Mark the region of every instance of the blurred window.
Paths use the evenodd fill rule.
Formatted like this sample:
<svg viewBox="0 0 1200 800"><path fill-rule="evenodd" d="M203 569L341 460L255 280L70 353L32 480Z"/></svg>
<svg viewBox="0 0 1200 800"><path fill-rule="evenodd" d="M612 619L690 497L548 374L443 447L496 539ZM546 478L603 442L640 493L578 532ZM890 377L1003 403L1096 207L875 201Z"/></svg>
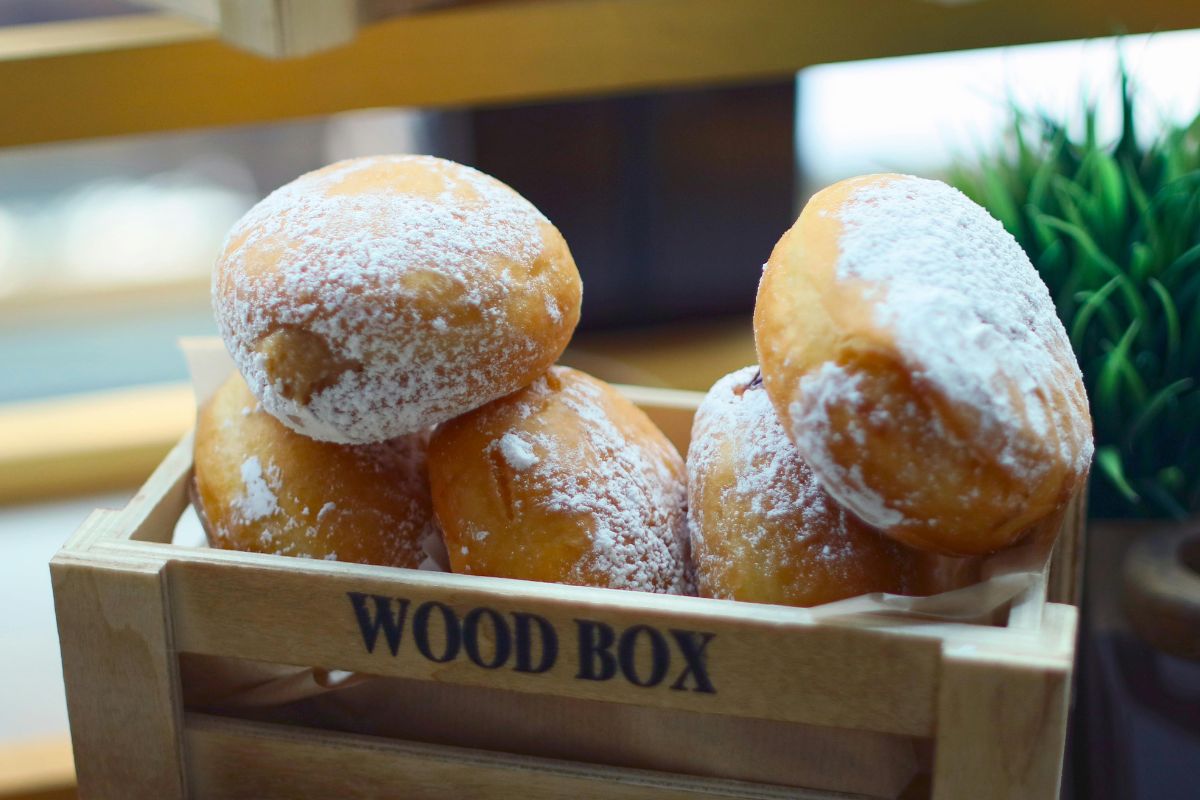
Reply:
<svg viewBox="0 0 1200 800"><path fill-rule="evenodd" d="M937 176L951 163L994 148L1013 106L1040 111L1081 126L1081 97L1093 97L1099 108L1100 137L1112 136L1119 122L1117 72L1121 52L1139 94L1139 131L1152 135L1164 119L1189 120L1200 105L1200 31L1177 32L927 55L820 66L801 71L798 78L796 145L802 196L842 178L863 173L897 171Z"/></svg>
<svg viewBox="0 0 1200 800"><path fill-rule="evenodd" d="M335 160L374 152L444 152L454 144L453 116L398 110L367 110L317 120L228 129L161 134L0 150L0 358L5 377L0 383L0 403L120 386L184 379L184 366L175 346L177 336L215 333L209 302L209 279L213 262L230 227L258 199L295 176Z"/></svg>
<svg viewBox="0 0 1200 800"><path fill-rule="evenodd" d="M129 0L0 0L0 26L24 25L145 13L145 6Z"/></svg>

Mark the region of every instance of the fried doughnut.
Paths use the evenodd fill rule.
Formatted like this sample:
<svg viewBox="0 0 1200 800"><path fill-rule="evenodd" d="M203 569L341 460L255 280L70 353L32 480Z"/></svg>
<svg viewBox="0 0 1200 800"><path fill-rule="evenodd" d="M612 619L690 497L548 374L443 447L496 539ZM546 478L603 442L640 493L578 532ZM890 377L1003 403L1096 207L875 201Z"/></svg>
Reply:
<svg viewBox="0 0 1200 800"><path fill-rule="evenodd" d="M584 373L555 366L527 388L438 427L430 444L429 468L434 510L443 530L452 572L665 593L684 593L688 589L685 466L676 449L642 411L608 385Z"/></svg>
<svg viewBox="0 0 1200 800"><path fill-rule="evenodd" d="M400 567L417 567L424 557L420 542L437 531L431 508L425 462L428 434L414 434L383 443L353 446L314 441L292 431L262 410L239 374L232 375L199 411L195 441L195 492L198 513L214 547L237 550Z"/></svg>
<svg viewBox="0 0 1200 800"><path fill-rule="evenodd" d="M954 589L978 579L978 559L957 559L910 549L887 538L847 512L821 488L785 433L757 374L757 367L748 367L721 378L710 390L696 414L687 460L689 528L697 588L700 596L799 606L814 606L871 592L926 595Z"/></svg>
<svg viewBox="0 0 1200 800"><path fill-rule="evenodd" d="M420 431L521 388L543 373L563 351L580 316L581 286L576 266L560 233L533 205L502 183L471 168L437 158L420 156L378 156L340 162L303 176L277 190L249 211L234 228L215 267L213 297L218 327L236 363L266 410L292 429L317 440L369 444Z"/></svg>
<svg viewBox="0 0 1200 800"><path fill-rule="evenodd" d="M1093 450L1090 415L1078 365L1047 290L1021 248L997 221L959 192L939 182L898 175L873 175L841 181L814 196L771 254L760 284L754 318L756 344L766 388L788 434L825 489L858 517L908 545L950 554L981 555L1009 546L1059 514L1086 478Z"/></svg>

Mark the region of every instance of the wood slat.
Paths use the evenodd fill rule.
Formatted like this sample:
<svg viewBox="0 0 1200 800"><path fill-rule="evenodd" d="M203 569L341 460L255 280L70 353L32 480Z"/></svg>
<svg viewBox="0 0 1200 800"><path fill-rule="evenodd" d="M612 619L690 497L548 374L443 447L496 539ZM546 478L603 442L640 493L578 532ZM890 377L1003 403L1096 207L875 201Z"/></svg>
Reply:
<svg viewBox="0 0 1200 800"><path fill-rule="evenodd" d="M280 678L282 668L257 662L183 654L180 661L185 707L202 712L386 738L620 767L895 798L924 766L917 743L910 738L857 730L818 727L719 715L703 715L672 710L394 678L375 678L335 692L299 700L305 680ZM271 707L272 698L282 701L290 697L300 702Z"/></svg>
<svg viewBox="0 0 1200 800"><path fill-rule="evenodd" d="M319 581L284 558L244 558L251 554L197 551L168 565L177 646L181 651L572 697L919 736L933 731L934 690L941 644L937 638L891 636L887 632L812 624L802 610L499 579L331 563L319 566ZM424 603L441 603L462 620L476 607L497 612L515 632L514 612L541 616L555 629L559 655L552 670L538 674L516 671L516 645L502 668L486 669L471 661L462 641L454 659L440 664L419 652L417 614ZM635 626L649 626L628 647L637 664L605 681L582 678L589 663L600 673L607 658L580 653L598 624L610 627L616 640L608 651L617 656L621 635ZM351 592L360 595L371 620L376 612L375 597L386 598L394 615L407 599L406 623L394 656L382 632L369 653ZM682 679L679 691L671 688L688 671L683 646L671 631L683 631L694 647L711 635L702 657L713 692L700 691L694 674ZM442 610L431 605L427 648L437 659L445 653ZM653 636L661 637L666 663L658 685L642 688L623 675L648 683L655 675L650 659ZM481 641L482 661L493 657L491 640ZM537 664L541 638L536 634L533 663ZM492 636L489 619L480 637Z"/></svg>
<svg viewBox="0 0 1200 800"><path fill-rule="evenodd" d="M0 146L164 130L262 122L384 106L436 107L526 102L682 86L775 79L816 63L1060 39L1200 27L1200 5L1172 0L1056 0L993 0L968 4L900 0L561 0L554 2L486 3L399 17L364 28L352 45L300 59L274 62L234 50L189 21L125 19L10 30L0 37L0 107L19 111L0 116Z"/></svg>
<svg viewBox="0 0 1200 800"><path fill-rule="evenodd" d="M188 714L185 733L192 797L237 800L322 800L333 797L351 800L392 796L410 798L485 797L500 800L557 800L568 797L603 797L612 800L699 800L703 798L737 798L747 800L852 800L853 795L771 787L765 785L600 766L523 756L512 756L462 748L421 744Z"/></svg>
<svg viewBox="0 0 1200 800"><path fill-rule="evenodd" d="M1050 565L1047 589L1048 599L1052 602L1080 606L1082 601L1084 570L1084 557L1088 524L1088 497L1085 483L1084 488L1078 492L1067 509L1063 524L1063 530L1068 535L1063 535L1056 541Z"/></svg>

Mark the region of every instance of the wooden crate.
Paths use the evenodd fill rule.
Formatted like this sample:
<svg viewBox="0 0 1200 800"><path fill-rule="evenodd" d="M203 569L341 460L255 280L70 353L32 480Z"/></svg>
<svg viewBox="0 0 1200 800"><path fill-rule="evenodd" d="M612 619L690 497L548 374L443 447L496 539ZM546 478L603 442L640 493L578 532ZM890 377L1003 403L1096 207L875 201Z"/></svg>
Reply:
<svg viewBox="0 0 1200 800"><path fill-rule="evenodd" d="M84 798L225 798L396 797L833 798L880 796L897 744L928 772L897 788L905 798L1055 798L1059 789L1077 617L1074 606L1047 601L1048 575L1016 598L1001 625L965 624L887 616L817 621L801 609L269 556L171 545L175 525L186 507L193 452L190 435L180 442L124 510L94 512L51 563L78 779ZM357 671L393 680L406 738L319 727L304 718L264 719L261 714L208 713L188 702L188 675L215 659ZM627 391L683 450L699 394L626 387ZM1070 513L1062 541L1073 545L1081 525L1080 506ZM643 741L667 757L642 759L632 742ZM592 744L565 748L559 742L594 731ZM545 667L549 626L558 645L552 668Z"/></svg>

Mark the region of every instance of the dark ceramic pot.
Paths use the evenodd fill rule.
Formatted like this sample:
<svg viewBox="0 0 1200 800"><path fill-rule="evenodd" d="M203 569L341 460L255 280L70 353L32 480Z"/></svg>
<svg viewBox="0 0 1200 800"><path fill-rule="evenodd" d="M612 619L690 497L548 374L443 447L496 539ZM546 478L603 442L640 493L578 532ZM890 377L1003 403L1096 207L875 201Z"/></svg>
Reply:
<svg viewBox="0 0 1200 800"><path fill-rule="evenodd" d="M1072 724L1068 789L1064 796L1102 800L1191 800L1200 794L1200 518L1184 522L1162 521L1092 520L1088 529L1075 715Z"/></svg>

